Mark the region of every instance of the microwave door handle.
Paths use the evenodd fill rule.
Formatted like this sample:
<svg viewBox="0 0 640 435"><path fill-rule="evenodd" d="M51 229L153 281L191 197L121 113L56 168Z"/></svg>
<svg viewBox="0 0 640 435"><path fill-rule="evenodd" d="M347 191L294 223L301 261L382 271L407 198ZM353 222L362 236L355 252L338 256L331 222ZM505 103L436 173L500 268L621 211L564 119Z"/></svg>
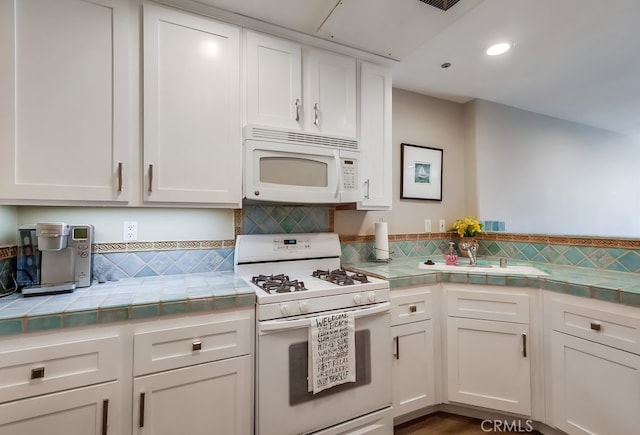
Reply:
<svg viewBox="0 0 640 435"><path fill-rule="evenodd" d="M342 174L340 164L340 160L339 151L337 150L333 150L333 152L336 168L336 187L334 195L335 198L339 198L340 189L342 182Z"/></svg>
<svg viewBox="0 0 640 435"><path fill-rule="evenodd" d="M294 329L305 328L309 326L311 317L312 318L316 316L311 315L303 318L292 320L275 320L259 322L258 328L260 334L271 332L275 332ZM354 318L356 319L378 314L389 312L390 308L390 302L384 302L362 309L356 309L354 312ZM344 309L345 313L350 309ZM321 312L317 315L323 315Z"/></svg>

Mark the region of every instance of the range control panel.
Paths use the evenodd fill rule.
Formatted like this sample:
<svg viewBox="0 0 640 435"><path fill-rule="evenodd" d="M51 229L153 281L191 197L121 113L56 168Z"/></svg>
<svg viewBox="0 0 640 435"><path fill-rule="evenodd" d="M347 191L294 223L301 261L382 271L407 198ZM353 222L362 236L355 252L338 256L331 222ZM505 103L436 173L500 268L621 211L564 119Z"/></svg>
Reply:
<svg viewBox="0 0 640 435"><path fill-rule="evenodd" d="M298 251L311 250L311 238L279 238L273 240L274 251Z"/></svg>

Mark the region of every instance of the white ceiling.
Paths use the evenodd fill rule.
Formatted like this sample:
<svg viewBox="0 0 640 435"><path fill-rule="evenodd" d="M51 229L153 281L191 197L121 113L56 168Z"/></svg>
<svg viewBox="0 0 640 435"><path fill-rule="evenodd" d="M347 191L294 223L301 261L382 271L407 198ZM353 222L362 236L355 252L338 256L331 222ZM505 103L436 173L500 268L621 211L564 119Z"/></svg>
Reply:
<svg viewBox="0 0 640 435"><path fill-rule="evenodd" d="M395 87L462 103L478 98L625 134L640 134L640 0L461 0L446 12L416 0L195 0L224 10L393 59L393 83ZM491 58L483 53L492 42L511 40L515 45L507 54ZM451 68L440 68L443 62L451 62Z"/></svg>

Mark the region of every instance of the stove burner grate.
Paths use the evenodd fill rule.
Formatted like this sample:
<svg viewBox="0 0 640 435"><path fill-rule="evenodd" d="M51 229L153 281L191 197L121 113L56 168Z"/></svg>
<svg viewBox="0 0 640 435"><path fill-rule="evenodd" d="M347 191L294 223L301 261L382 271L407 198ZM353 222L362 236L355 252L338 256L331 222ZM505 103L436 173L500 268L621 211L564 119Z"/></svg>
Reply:
<svg viewBox="0 0 640 435"><path fill-rule="evenodd" d="M356 273L350 274L346 271L342 269L336 269L331 271L318 269L312 273L312 276L341 286L352 285L356 284L356 281L360 283L364 283L369 282L367 276L361 273Z"/></svg>
<svg viewBox="0 0 640 435"><path fill-rule="evenodd" d="M283 274L273 275L263 275L262 274L252 277L252 282L269 294L276 293L286 293L298 291L303 291L307 290L303 281L295 280L290 280L289 276Z"/></svg>

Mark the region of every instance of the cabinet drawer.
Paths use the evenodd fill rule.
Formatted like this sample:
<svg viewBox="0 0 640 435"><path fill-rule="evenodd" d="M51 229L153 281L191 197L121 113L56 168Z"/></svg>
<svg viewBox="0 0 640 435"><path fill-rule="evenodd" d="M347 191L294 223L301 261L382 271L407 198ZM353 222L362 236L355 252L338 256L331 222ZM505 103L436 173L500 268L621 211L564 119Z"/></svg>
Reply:
<svg viewBox="0 0 640 435"><path fill-rule="evenodd" d="M424 288L417 288L413 289L393 290L391 293L391 325L396 325L425 320L432 318L433 296L432 291Z"/></svg>
<svg viewBox="0 0 640 435"><path fill-rule="evenodd" d="M41 345L36 344L14 349L10 351L0 351L0 402L4 402L98 383L113 380L118 377L118 368L120 364L119 340L118 335L100 338L63 342Z"/></svg>
<svg viewBox="0 0 640 435"><path fill-rule="evenodd" d="M551 325L552 329L599 343L638 354L640 354L640 312L635 308L582 298L550 297L550 302L547 306L551 313Z"/></svg>
<svg viewBox="0 0 640 435"><path fill-rule="evenodd" d="M529 314L530 306L529 295L526 293L514 292L506 290L482 290L478 291L455 289L447 289L447 316L512 322L519 323L529 323Z"/></svg>
<svg viewBox="0 0 640 435"><path fill-rule="evenodd" d="M134 341L134 376L151 373L243 355L250 353L252 324L249 317L233 318L195 325L135 333Z"/></svg>

